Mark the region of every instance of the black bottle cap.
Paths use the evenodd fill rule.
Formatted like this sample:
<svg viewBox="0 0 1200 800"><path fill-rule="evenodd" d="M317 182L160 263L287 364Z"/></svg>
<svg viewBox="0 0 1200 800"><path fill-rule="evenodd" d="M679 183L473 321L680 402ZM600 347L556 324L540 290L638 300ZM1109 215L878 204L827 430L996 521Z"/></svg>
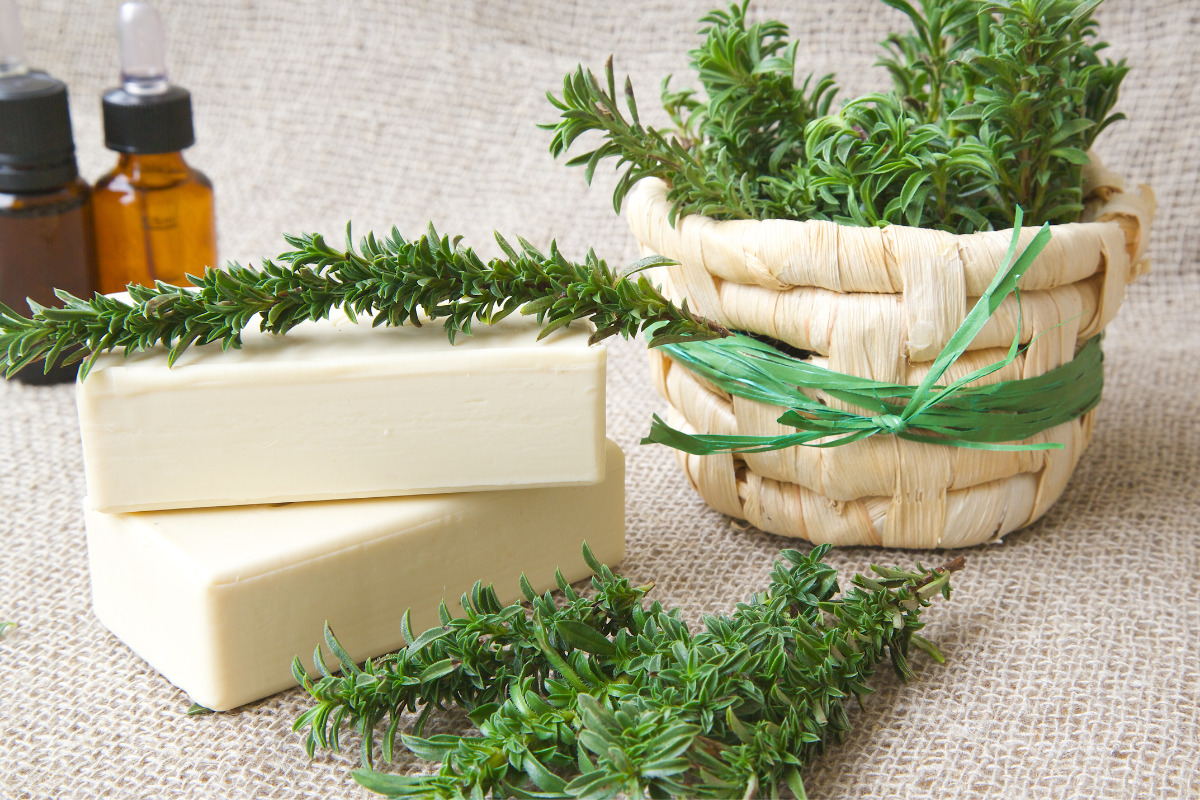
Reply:
<svg viewBox="0 0 1200 800"><path fill-rule="evenodd" d="M110 149L121 153L146 154L178 152L195 143L190 93L179 86L170 86L160 93L142 95L131 93L122 88L111 89L103 95L102 103L106 145Z"/></svg>
<svg viewBox="0 0 1200 800"><path fill-rule="evenodd" d="M78 176L68 105L67 89L64 83L42 72L31 71L23 74L0 78L0 192L21 192L46 191L69 183Z"/></svg>

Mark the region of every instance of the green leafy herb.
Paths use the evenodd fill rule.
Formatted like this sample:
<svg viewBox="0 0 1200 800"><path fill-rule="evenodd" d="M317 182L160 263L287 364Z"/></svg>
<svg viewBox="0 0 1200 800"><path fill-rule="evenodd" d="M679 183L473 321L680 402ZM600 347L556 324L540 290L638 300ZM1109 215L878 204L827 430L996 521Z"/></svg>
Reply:
<svg viewBox="0 0 1200 800"><path fill-rule="evenodd" d="M867 94L829 111L835 90L832 76L794 81L795 43L787 44L787 26L775 21L749 23L746 1L702 17L703 43L689 55L703 91L662 88L662 104L674 123L665 131L642 125L630 79L624 85L625 116L617 99L611 57L602 82L582 67L565 78L561 97L548 95L560 119L543 127L552 130L551 154L564 155L586 132L600 133L602 143L567 162L585 166L589 183L599 162L612 157L623 171L613 196L617 210L636 181L651 175L667 181L674 214L701 214L724 219L822 219L857 225L906 224L963 233L1012 226L1012 209L1023 205L1034 223L1075 221L1082 210L1081 168L1098 133L1123 116L1110 114L1127 67L1101 58L1092 13L1101 0L881 0L909 17L911 32L888 36L880 63L892 75L894 90Z"/></svg>
<svg viewBox="0 0 1200 800"><path fill-rule="evenodd" d="M240 332L258 316L261 330L282 334L304 321L324 318L336 307L353 316L372 317L374 325L421 325L421 318L442 319L451 342L458 333L470 334L472 322L494 323L515 311L535 316L545 335L576 320L590 319L596 326L593 343L617 334L628 337L653 328L652 345L728 335L723 327L667 300L641 271L671 262L656 256L642 259L621 276L591 252L581 264L566 260L553 243L546 255L521 238L518 248L496 236L505 257L486 261L456 239L438 235L431 226L427 235L408 242L394 227L390 238L364 237L356 251L347 228L347 249L332 248L320 235L285 236L293 249L256 269L232 264L227 271L208 269L202 277L188 276L197 288L182 288L160 283L153 287L129 286L132 303L100 295L86 300L58 291L63 308L45 307L31 302L32 316L28 319L0 303L0 367L8 377L42 359L48 369L57 363L83 361L82 376L101 353L120 349L126 354L163 344L172 363L193 344L219 342L223 349L240 347Z"/></svg>
<svg viewBox="0 0 1200 800"><path fill-rule="evenodd" d="M865 681L885 656L903 679L911 675L908 654L912 645L943 661L933 644L918 636L920 612L937 593L949 598L949 573L962 567L962 558L933 571L872 568L874 575L854 577L854 587L840 597L836 571L822 562L828 544L806 554L787 549L773 569L768 589L726 616L704 618L701 631L693 632L676 611L642 602L653 586L635 586L597 562L585 545L584 557L595 572L592 597L580 596L559 576L566 603L559 607L549 593L538 597L524 578L520 584L530 606L501 605L493 589L477 584L462 600L463 616L455 618L441 605L442 625L415 636L405 615L403 629L410 644L402 651L357 665L327 627L324 640L342 667L337 675L326 665L319 646L314 653L315 680L296 658L292 671L316 702L293 726L305 730L310 756L318 746L337 748L344 727L358 731L364 767L353 774L364 787L392 797L581 797L646 796L727 797L778 796L784 786L803 798L802 766L850 728L843 703L871 692ZM393 759L396 738L419 757L443 763L436 775L390 775L372 770L377 727L387 722L380 746L385 760ZM477 735L422 735L432 710L448 705L460 706L478 729ZM410 733L399 732L403 713L418 712Z"/></svg>
<svg viewBox="0 0 1200 800"><path fill-rule="evenodd" d="M187 716L202 716L214 713L213 710L194 702L193 702L185 712Z"/></svg>
<svg viewBox="0 0 1200 800"><path fill-rule="evenodd" d="M19 627L18 623L11 621L0 621L0 639L4 638L10 628L15 628Z"/></svg>

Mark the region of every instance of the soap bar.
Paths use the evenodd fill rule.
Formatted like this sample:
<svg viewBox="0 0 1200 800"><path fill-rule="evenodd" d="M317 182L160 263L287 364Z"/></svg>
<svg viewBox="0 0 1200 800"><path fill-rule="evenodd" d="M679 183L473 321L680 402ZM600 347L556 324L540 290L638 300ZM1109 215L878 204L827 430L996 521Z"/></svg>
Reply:
<svg viewBox="0 0 1200 800"><path fill-rule="evenodd" d="M360 500L112 514L88 508L85 515L95 614L108 629L197 703L215 710L227 710L295 685L289 666L297 654L308 669L326 621L356 660L403 648L401 618L410 607L413 630L418 633L439 623L438 602L462 613L457 600L479 580L492 584L504 604L520 599L519 578L523 572L538 592L554 589L556 567L573 583L591 574L580 553L585 540L600 561L614 565L624 557L624 459L619 447L608 442L606 480L596 485Z"/></svg>
<svg viewBox="0 0 1200 800"><path fill-rule="evenodd" d="M576 325L537 342L538 325L528 317L512 316L493 326L477 325L451 347L440 323L392 328L353 322L341 314L328 320L304 323L284 336L247 330L242 349L223 352L216 346L193 346L169 369L162 348L124 358L105 354L76 388L88 495L95 508L106 511L133 511L596 483L603 478L605 350L587 343L589 329Z"/></svg>

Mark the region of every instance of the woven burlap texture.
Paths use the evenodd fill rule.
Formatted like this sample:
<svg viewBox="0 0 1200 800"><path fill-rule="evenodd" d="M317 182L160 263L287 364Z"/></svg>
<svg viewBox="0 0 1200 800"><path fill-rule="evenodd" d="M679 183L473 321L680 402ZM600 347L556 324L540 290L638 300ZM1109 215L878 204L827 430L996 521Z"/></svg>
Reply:
<svg viewBox="0 0 1200 800"><path fill-rule="evenodd" d="M1149 255L1155 268L1133 285L1105 340L1107 384L1091 444L1061 500L1039 523L996 544L970 549L952 601L930 611L926 633L948 656L945 667L915 658L916 680L905 686L882 672L848 742L825 753L806 773L811 798L1184 797L1200 796L1200 546L1195 527L1200 503L1200 333L1197 326L1200 127L1200 13L1194 0L1108 0L1097 14L1114 54L1133 65L1119 107L1133 119L1107 130L1097 145L1110 169L1156 190L1159 203ZM173 75L194 92L199 143L188 155L215 180L222 257L248 260L280 252L283 231L321 231L335 238L350 219L359 231L396 226L417 235L429 220L491 253L493 228L581 257L589 246L616 264L637 258L637 243L611 207L607 170L589 191L580 173L552 162L537 123L553 118L543 95L580 61L598 68L612 52L649 109L664 74L684 74L697 19L710 5L695 0L351 3L218 0L202 3L164 2ZM307 707L301 691L287 692L227 715L187 718L188 700L103 629L91 613L81 511L82 473L72 391L0 384L0 618L21 624L0 642L0 798L360 798L368 795L348 777L358 740L347 738L347 755L320 754L310 763L289 724ZM663 403L654 392L641 344L610 346L609 429L628 454L628 576L655 581L657 598L682 607L687 618L725 610L763 585L775 553L795 541L733 527L692 492L669 450L636 444ZM114 2L22 2L32 61L69 81L82 172L94 180L113 158L102 149L98 94L116 78ZM753 13L786 20L799 41L798 60L819 73L837 70L847 97L884 84L873 46L900 17L877 0L757 2ZM870 562L934 562L937 554L847 547L830 555L840 570L863 570Z"/></svg>

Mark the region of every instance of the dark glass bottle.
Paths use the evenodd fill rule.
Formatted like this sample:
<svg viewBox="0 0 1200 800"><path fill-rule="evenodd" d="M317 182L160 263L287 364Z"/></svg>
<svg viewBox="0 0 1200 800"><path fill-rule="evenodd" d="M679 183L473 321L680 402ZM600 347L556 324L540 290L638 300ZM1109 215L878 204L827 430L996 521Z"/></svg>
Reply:
<svg viewBox="0 0 1200 800"><path fill-rule="evenodd" d="M156 10L144 2L126 2L120 9L119 23L122 85L105 93L103 107L106 146L120 154L117 165L96 183L94 201L101 291L121 291L129 284L153 285L156 280L177 285L188 285L187 274L202 274L206 267L217 265L213 188L207 177L186 164L181 151L195 143L190 93L167 81L164 30Z"/></svg>
<svg viewBox="0 0 1200 800"><path fill-rule="evenodd" d="M96 239L101 269L101 292L123 291L129 283L151 285L156 280L178 285L188 285L186 274L201 274L206 266L216 266L214 207L212 185L206 176L186 164L180 152L160 154L121 154L117 166L98 181L95 188Z"/></svg>
<svg viewBox="0 0 1200 800"><path fill-rule="evenodd" d="M57 288L87 299L95 290L96 280L90 187L78 177L65 84L42 72L28 70L23 61L23 46L14 2L0 0L0 26L5 28L0 55L0 301L17 312L28 313L27 298L45 306L61 305L53 292ZM74 380L78 365L53 368L48 374L35 365L18 372L16 379L33 385Z"/></svg>

